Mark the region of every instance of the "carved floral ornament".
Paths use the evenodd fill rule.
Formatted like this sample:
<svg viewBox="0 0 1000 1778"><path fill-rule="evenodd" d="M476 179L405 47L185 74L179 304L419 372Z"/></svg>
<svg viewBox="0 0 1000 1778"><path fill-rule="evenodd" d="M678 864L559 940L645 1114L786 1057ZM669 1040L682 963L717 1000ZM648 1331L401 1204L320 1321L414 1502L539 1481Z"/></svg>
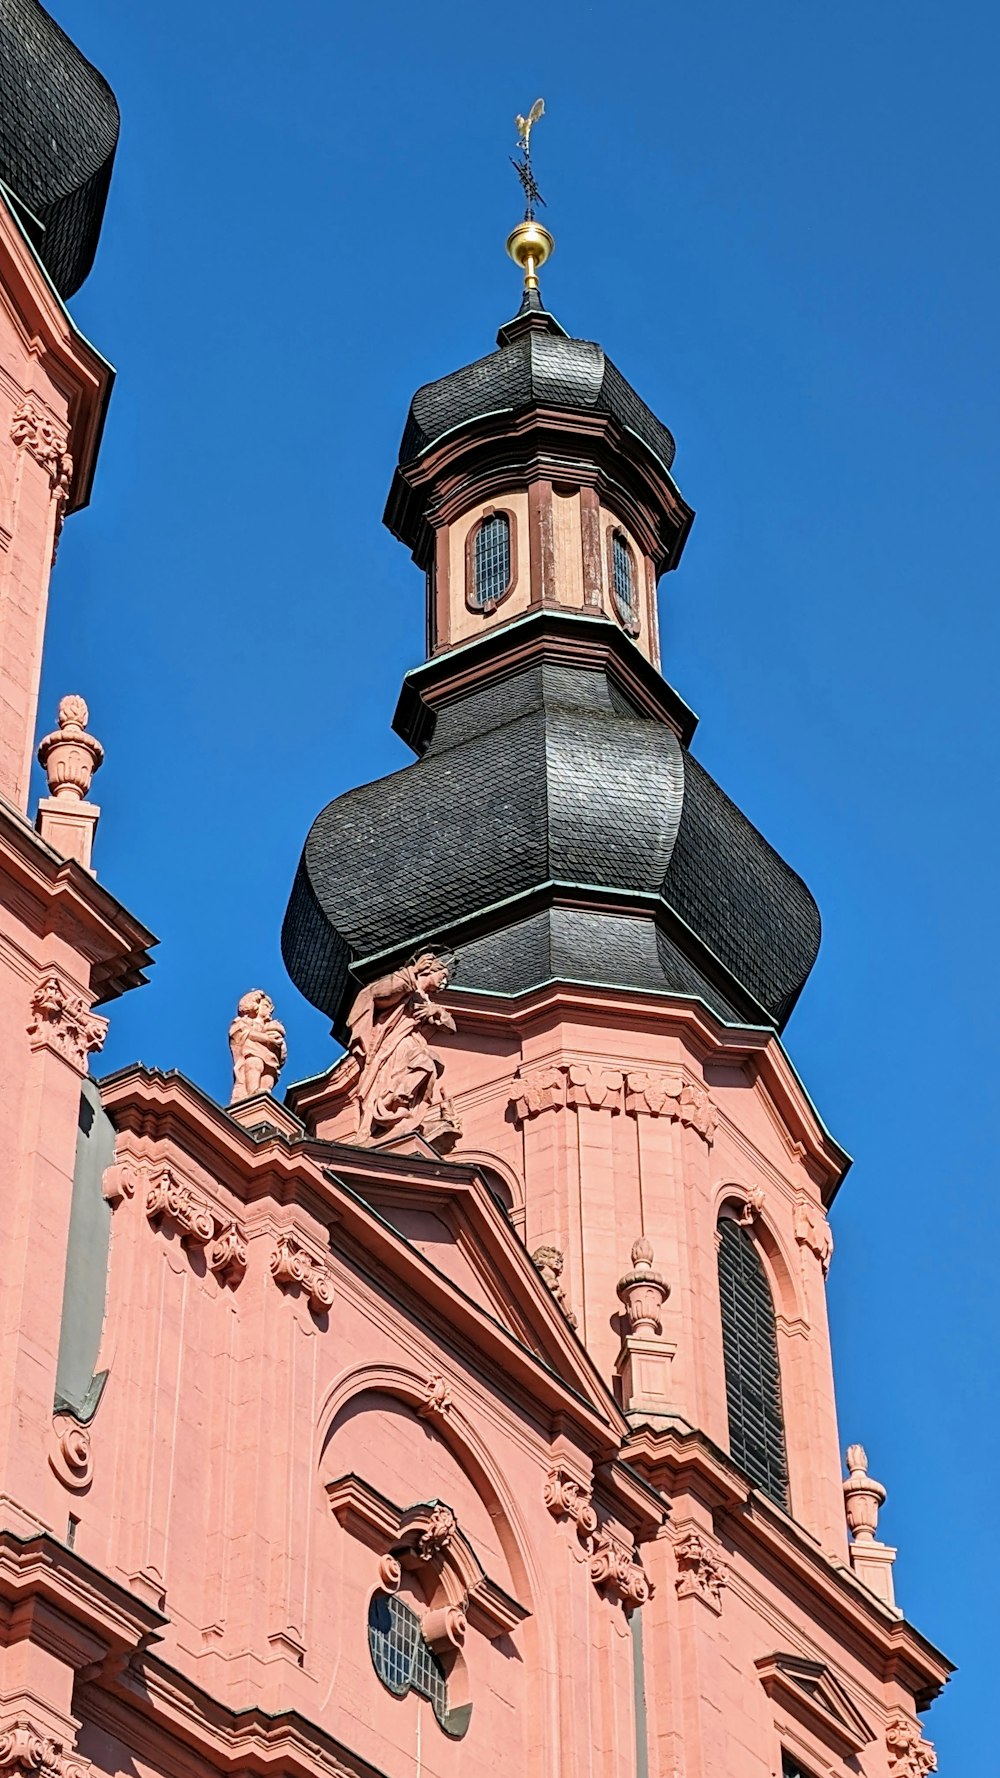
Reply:
<svg viewBox="0 0 1000 1778"><path fill-rule="evenodd" d="M933 1744L922 1736L920 1726L901 1712L896 1712L889 1720L886 1727L886 1742L892 1778L925 1778L937 1769L937 1758Z"/></svg>
<svg viewBox="0 0 1000 1778"><path fill-rule="evenodd" d="M728 1579L728 1569L713 1541L695 1529L689 1529L673 1545L678 1568L676 1588L679 1597L698 1597L715 1612L721 1612L721 1596Z"/></svg>
<svg viewBox="0 0 1000 1778"><path fill-rule="evenodd" d="M114 1207L139 1195L153 1229L173 1228L186 1247L204 1251L207 1268L223 1283L234 1285L239 1282L248 1267L247 1233L235 1220L220 1213L212 1203L193 1188L181 1183L169 1167L126 1161L113 1164L105 1170L102 1183L105 1199Z"/></svg>
<svg viewBox="0 0 1000 1778"><path fill-rule="evenodd" d="M803 1198L796 1203L794 1215L794 1235L799 1245L813 1253L820 1263L825 1277L828 1272L834 1248L833 1238L825 1213L817 1206Z"/></svg>
<svg viewBox="0 0 1000 1778"><path fill-rule="evenodd" d="M515 1116L522 1123L550 1109L585 1107L635 1115L663 1116L697 1132L709 1147L714 1141L718 1114L714 1102L701 1082L685 1080L679 1073L642 1071L622 1072L595 1064L545 1064L516 1074L511 1102Z"/></svg>
<svg viewBox="0 0 1000 1778"><path fill-rule="evenodd" d="M24 449L43 468L49 479L50 491L56 505L54 549L57 544L70 494L73 476L73 459L68 450L68 435L65 429L30 396L25 397L12 419L10 434L13 444Z"/></svg>
<svg viewBox="0 0 1000 1778"><path fill-rule="evenodd" d="M90 1764L68 1751L58 1742L42 1734L26 1717L18 1717L0 1729L0 1770L11 1773L36 1774L41 1778L88 1778L91 1770Z"/></svg>
<svg viewBox="0 0 1000 1778"><path fill-rule="evenodd" d="M82 1073L87 1073L88 1055L102 1049L110 1021L91 1012L86 1000L54 973L42 978L33 992L30 1005L32 1013L27 1028L32 1050L48 1049Z"/></svg>

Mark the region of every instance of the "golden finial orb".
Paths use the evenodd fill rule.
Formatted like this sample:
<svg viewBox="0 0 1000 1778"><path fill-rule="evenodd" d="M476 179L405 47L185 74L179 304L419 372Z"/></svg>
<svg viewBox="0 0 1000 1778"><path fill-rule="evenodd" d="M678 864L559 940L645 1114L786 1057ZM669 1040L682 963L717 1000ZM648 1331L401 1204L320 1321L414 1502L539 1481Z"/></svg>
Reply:
<svg viewBox="0 0 1000 1778"><path fill-rule="evenodd" d="M506 252L524 273L524 288L528 291L539 287L538 271L551 255L555 244L552 234L534 219L526 219L516 226L507 239Z"/></svg>

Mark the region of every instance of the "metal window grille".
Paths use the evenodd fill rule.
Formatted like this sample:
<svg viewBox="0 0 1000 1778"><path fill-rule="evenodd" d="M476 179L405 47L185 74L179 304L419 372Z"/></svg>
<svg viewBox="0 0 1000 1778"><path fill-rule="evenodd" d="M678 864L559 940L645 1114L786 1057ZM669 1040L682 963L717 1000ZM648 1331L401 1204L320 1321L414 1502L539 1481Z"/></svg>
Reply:
<svg viewBox="0 0 1000 1778"><path fill-rule="evenodd" d="M402 1697L412 1688L431 1703L435 1715L444 1728L448 1726L447 1686L445 1672L441 1661L424 1639L417 1614L403 1601L392 1595L376 1592L369 1607L368 1626L369 1643L373 1664L380 1679L395 1696Z"/></svg>
<svg viewBox="0 0 1000 1778"><path fill-rule="evenodd" d="M766 1274L751 1235L728 1216L719 1220L719 1281L731 1454L753 1483L784 1509L788 1509L788 1480L773 1302Z"/></svg>
<svg viewBox="0 0 1000 1778"><path fill-rule="evenodd" d="M632 628L636 623L635 578L632 553L624 537L616 531L612 539L613 584L615 601L621 618L626 627Z"/></svg>
<svg viewBox="0 0 1000 1778"><path fill-rule="evenodd" d="M478 528L475 541L474 576L474 602L478 608L486 608L499 602L507 592L510 580L511 546L509 517L503 513L496 513L483 519Z"/></svg>

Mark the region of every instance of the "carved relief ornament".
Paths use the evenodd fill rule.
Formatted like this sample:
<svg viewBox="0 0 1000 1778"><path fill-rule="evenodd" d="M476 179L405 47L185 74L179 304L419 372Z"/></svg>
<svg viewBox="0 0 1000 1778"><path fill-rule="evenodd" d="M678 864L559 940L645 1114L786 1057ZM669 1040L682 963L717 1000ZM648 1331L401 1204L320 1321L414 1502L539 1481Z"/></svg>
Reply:
<svg viewBox="0 0 1000 1778"><path fill-rule="evenodd" d="M547 1110L568 1106L619 1111L623 1107L631 1115L665 1116L695 1130L709 1146L713 1144L717 1125L717 1109L705 1087L698 1082L684 1080L679 1073L640 1071L624 1073L597 1064L548 1064L516 1074L510 1103L517 1120L523 1123Z"/></svg>
<svg viewBox="0 0 1000 1778"><path fill-rule="evenodd" d="M205 1250L208 1269L224 1283L236 1284L242 1277L248 1265L247 1233L234 1219L222 1216L208 1199L177 1180L169 1167L131 1161L115 1162L105 1169L102 1180L103 1195L113 1209L124 1200L141 1196L150 1225L156 1229L169 1225L178 1232L185 1246Z"/></svg>
<svg viewBox="0 0 1000 1778"><path fill-rule="evenodd" d="M43 468L49 479L51 496L56 501L56 513L53 558L69 499L73 476L73 459L67 448L69 435L31 396L26 396L13 417L10 434L13 443L26 451Z"/></svg>
<svg viewBox="0 0 1000 1778"><path fill-rule="evenodd" d="M728 1568L720 1556L717 1546L705 1535L693 1529L683 1534L673 1546L678 1568L676 1588L679 1597L695 1596L699 1598L715 1612L721 1612L721 1595L728 1578Z"/></svg>
<svg viewBox="0 0 1000 1778"><path fill-rule="evenodd" d="M820 1262L825 1277L828 1272L834 1248L833 1236L824 1212L807 1200L801 1198L794 1209L794 1235L799 1245L811 1251Z"/></svg>
<svg viewBox="0 0 1000 1778"><path fill-rule="evenodd" d="M556 1464L549 1470L543 1489L544 1504L554 1518L571 1520L582 1543L588 1544L598 1527L598 1516L592 1504L592 1489L582 1483L561 1465Z"/></svg>
<svg viewBox="0 0 1000 1778"><path fill-rule="evenodd" d="M88 1428L67 1415L57 1415L53 1421L53 1442L49 1452L49 1463L53 1472L66 1487L74 1491L81 1491L88 1487L93 1478L93 1463L91 1434Z"/></svg>
<svg viewBox="0 0 1000 1778"><path fill-rule="evenodd" d="M900 1712L896 1712L889 1720L886 1727L886 1743L893 1778L928 1778L928 1774L937 1770L937 1758L933 1744L922 1736L919 1725Z"/></svg>
<svg viewBox="0 0 1000 1778"><path fill-rule="evenodd" d="M448 1384L441 1373L435 1371L428 1380L422 1400L416 1411L420 1418L430 1419L436 1416L446 1416L451 1410L452 1400Z"/></svg>
<svg viewBox="0 0 1000 1778"><path fill-rule="evenodd" d="M54 972L46 976L36 987L31 1000L31 1018L27 1027L32 1050L47 1049L69 1063L81 1073L87 1073L88 1055L102 1049L110 1021L92 1013L83 997L71 988Z"/></svg>
<svg viewBox="0 0 1000 1778"><path fill-rule="evenodd" d="M563 1313L570 1326L575 1329L578 1323L561 1278L565 1263L562 1251L553 1246L542 1245L531 1254L532 1261Z"/></svg>
<svg viewBox="0 0 1000 1778"><path fill-rule="evenodd" d="M19 1716L0 1730L0 1770L13 1774L33 1774L40 1778L88 1778L91 1771L90 1763L67 1751L61 1744L39 1732L29 1719Z"/></svg>
<svg viewBox="0 0 1000 1778"><path fill-rule="evenodd" d="M595 1585L607 1596L618 1600L628 1612L643 1605L652 1596L653 1586L637 1558L637 1553L617 1538L604 1526L594 1534L590 1564L590 1575Z"/></svg>
<svg viewBox="0 0 1000 1778"><path fill-rule="evenodd" d="M331 1308L335 1294L331 1269L307 1252L293 1235L284 1234L279 1236L270 1261L271 1274L277 1284L285 1288L300 1288L307 1298L310 1308L317 1314L324 1313Z"/></svg>

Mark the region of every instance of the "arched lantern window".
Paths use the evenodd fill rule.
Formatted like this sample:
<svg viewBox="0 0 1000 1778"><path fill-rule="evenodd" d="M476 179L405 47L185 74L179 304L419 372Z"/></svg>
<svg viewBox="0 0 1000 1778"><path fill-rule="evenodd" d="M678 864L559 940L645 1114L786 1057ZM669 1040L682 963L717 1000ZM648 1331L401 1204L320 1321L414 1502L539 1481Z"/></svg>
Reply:
<svg viewBox="0 0 1000 1778"><path fill-rule="evenodd" d="M774 1307L767 1276L755 1241L749 1231L725 1214L718 1222L718 1264L731 1455L754 1484L784 1509L788 1511L788 1478Z"/></svg>
<svg viewBox="0 0 1000 1778"><path fill-rule="evenodd" d="M473 609L489 614L506 596L513 586L513 541L510 515L504 511L487 511L473 531L470 540L468 586L468 602Z"/></svg>
<svg viewBox="0 0 1000 1778"><path fill-rule="evenodd" d="M610 534L610 578L614 606L622 626L628 634L634 636L640 632L636 563L634 553L624 533L614 529Z"/></svg>

